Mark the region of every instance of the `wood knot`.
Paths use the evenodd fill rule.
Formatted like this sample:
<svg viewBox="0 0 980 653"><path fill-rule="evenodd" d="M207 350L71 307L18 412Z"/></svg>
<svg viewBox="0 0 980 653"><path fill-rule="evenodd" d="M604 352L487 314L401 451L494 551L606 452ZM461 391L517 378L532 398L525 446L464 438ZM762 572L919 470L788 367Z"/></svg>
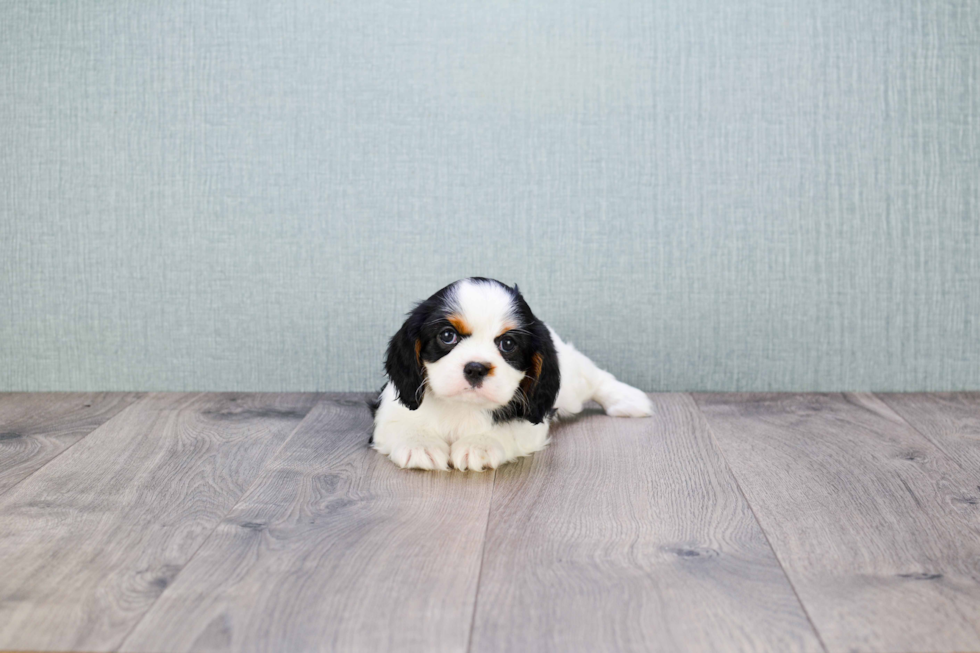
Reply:
<svg viewBox="0 0 980 653"><path fill-rule="evenodd" d="M704 547L688 547L678 547L668 548L667 551L680 558L685 559L703 559L719 557L720 553L717 550Z"/></svg>
<svg viewBox="0 0 980 653"><path fill-rule="evenodd" d="M905 573L897 574L898 577L907 580L925 581L938 580L943 579L943 574L939 573L917 572L912 573Z"/></svg>

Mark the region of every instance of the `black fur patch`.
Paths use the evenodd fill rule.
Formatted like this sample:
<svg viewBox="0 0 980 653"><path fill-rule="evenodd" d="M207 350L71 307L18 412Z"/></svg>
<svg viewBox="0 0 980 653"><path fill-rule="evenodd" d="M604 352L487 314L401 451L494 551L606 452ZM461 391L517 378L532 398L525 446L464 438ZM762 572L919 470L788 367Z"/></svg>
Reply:
<svg viewBox="0 0 980 653"><path fill-rule="evenodd" d="M557 354L547 326L534 315L516 286L512 289L504 286L512 295L516 314L522 325L521 329L508 334L517 340L518 346L513 354L503 354L508 363L527 374L516 395L509 404L495 411L493 417L495 423L516 419L524 419L537 424L552 416L561 381Z"/></svg>
<svg viewBox="0 0 980 653"><path fill-rule="evenodd" d="M381 403L381 391L379 391L376 396L369 397L366 402L371 414L372 420L375 418L377 411L380 407ZM367 445L373 445L374 441L374 433L372 428Z"/></svg>
<svg viewBox="0 0 980 653"><path fill-rule="evenodd" d="M435 338L449 314L446 296L455 283L441 289L426 300L417 304L399 330L390 340L385 360L385 370L394 387L401 402L411 410L416 410L421 403L424 378L423 361L434 362L448 353Z"/></svg>
<svg viewBox="0 0 980 653"><path fill-rule="evenodd" d="M381 391L379 391L376 396L369 397L366 401L372 417L373 419L376 415L377 411L380 407L381 403Z"/></svg>

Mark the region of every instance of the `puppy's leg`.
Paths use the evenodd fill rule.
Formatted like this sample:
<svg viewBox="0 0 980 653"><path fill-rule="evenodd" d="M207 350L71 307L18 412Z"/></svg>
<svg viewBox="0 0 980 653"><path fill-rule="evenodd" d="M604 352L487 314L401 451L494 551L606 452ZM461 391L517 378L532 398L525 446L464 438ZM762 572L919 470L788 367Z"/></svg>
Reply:
<svg viewBox="0 0 980 653"><path fill-rule="evenodd" d="M607 415L618 417L648 417L652 415L653 409L652 403L647 395L639 389L619 381L610 373L596 368L605 378L600 379L593 397L603 408Z"/></svg>
<svg viewBox="0 0 980 653"><path fill-rule="evenodd" d="M558 354L561 374L561 387L556 403L560 416L567 416L580 412L584 403L592 398L599 403L608 415L622 417L643 417L652 415L652 404L646 394L638 389L619 381L610 373L597 367L590 359L569 344L561 341L554 331L550 330Z"/></svg>
<svg viewBox="0 0 980 653"><path fill-rule="evenodd" d="M431 470L448 470L450 449L449 443L442 436L427 430L424 417L410 410L398 402L389 386L382 392L380 405L376 414L372 446L381 453L387 455L398 467Z"/></svg>
<svg viewBox="0 0 980 653"><path fill-rule="evenodd" d="M488 432L462 436L451 445L451 457L453 465L459 471L482 471L486 469L495 469L501 465L544 448L548 444L548 423L535 424L522 420L515 420L494 425Z"/></svg>

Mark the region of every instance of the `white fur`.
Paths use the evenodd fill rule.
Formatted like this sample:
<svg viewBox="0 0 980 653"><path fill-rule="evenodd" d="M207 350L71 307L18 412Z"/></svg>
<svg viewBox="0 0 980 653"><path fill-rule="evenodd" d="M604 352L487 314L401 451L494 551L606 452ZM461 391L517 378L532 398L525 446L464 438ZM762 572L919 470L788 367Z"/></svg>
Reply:
<svg viewBox="0 0 980 653"><path fill-rule="evenodd" d="M425 364L427 381L420 407L413 411L400 402L391 382L383 389L375 418L374 447L400 467L433 470L450 469L480 471L494 468L544 448L549 442L549 421L534 425L526 420L514 420L493 424L492 410L509 403L525 374L511 366L500 355L494 340L509 325L516 327L509 294L495 284L463 280L454 289L449 302L464 318L473 333L439 361ZM619 381L569 344L564 342L549 328L558 355L561 383L555 406L559 417L568 417L581 411L585 402L595 399L610 416L639 417L652 415L652 403L643 392ZM478 388L471 387L462 374L462 367L471 360L493 365L493 371Z"/></svg>

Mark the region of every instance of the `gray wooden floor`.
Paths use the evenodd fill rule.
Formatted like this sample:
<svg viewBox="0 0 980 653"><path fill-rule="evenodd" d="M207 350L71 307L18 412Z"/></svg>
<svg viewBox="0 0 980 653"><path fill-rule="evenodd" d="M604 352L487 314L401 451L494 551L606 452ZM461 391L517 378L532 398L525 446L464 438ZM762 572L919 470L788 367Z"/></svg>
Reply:
<svg viewBox="0 0 980 653"><path fill-rule="evenodd" d="M102 651L834 651L980 651L980 393L905 395L653 395L655 417L644 420L611 419L594 410L555 428L549 449L492 473L434 473L401 471L366 447L371 420L362 395L262 394L0 394L0 649Z"/></svg>

